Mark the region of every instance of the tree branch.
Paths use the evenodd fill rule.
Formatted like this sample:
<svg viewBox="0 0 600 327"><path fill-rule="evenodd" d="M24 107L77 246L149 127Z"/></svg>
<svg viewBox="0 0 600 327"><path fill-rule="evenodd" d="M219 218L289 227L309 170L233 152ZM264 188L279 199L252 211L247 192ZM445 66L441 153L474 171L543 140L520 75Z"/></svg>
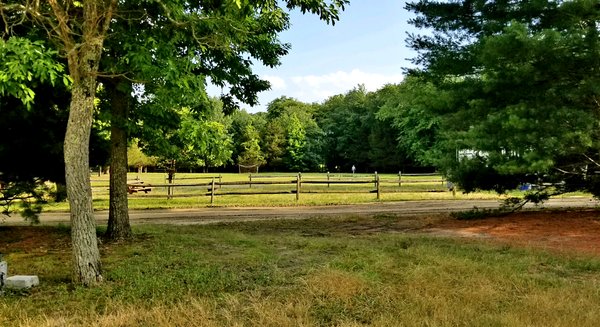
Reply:
<svg viewBox="0 0 600 327"><path fill-rule="evenodd" d="M595 165L599 167L600 167L600 164L590 157L588 156L584 153L582 155L591 162Z"/></svg>

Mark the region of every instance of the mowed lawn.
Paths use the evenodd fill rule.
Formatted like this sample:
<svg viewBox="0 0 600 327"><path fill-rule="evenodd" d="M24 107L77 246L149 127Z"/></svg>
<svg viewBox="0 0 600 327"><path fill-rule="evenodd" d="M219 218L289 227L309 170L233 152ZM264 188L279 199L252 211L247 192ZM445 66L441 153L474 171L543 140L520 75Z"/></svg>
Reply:
<svg viewBox="0 0 600 327"><path fill-rule="evenodd" d="M395 174L380 174L381 194L379 201L375 193L374 174L337 174L309 173L302 174L302 193L297 201L295 193L297 173L273 173L267 172L258 174L216 173L177 173L174 182L175 186L171 188L172 198L168 198L166 173L128 173L128 180L132 183L143 182L152 186L148 193L138 192L129 195L129 209L188 208L214 206L270 206L329 205L415 200L490 199L501 199L505 197L489 192L465 194L459 191L454 194L448 190L442 176L399 176ZM109 206L109 175L91 175L91 180L94 208L98 210L106 210ZM59 203L51 203L44 206L44 211L68 211L68 202ZM210 185L214 176L215 182L234 183L242 182L247 184L218 186L211 204ZM286 184L264 184L264 183L286 182ZM325 183L328 179L333 183L329 185ZM517 192L515 196L522 196L522 192ZM365 180L365 183L352 183ZM311 183L319 180L319 184ZM255 184L249 185L250 180Z"/></svg>
<svg viewBox="0 0 600 327"><path fill-rule="evenodd" d="M0 226L0 251L5 252L11 274L39 274L41 286L25 293L7 292L0 300L0 326L597 326L600 319L600 258L549 253L539 250L512 247L485 240L452 239L402 231L397 217L380 216L371 218L326 218L288 221L282 220L195 226L135 226L135 242L101 245L105 281L101 286L89 289L72 286L69 282L69 232L67 227L16 227Z"/></svg>

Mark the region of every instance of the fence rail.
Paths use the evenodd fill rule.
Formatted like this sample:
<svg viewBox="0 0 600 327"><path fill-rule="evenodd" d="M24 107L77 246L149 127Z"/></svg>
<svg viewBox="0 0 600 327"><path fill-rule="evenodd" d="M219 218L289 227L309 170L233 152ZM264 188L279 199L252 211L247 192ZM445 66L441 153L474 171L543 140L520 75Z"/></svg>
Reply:
<svg viewBox="0 0 600 327"><path fill-rule="evenodd" d="M303 179L302 174L290 175L266 175L248 174L248 180L230 181L223 181L221 176L212 176L184 177L165 181L165 183L141 183L136 181L127 186L137 186L141 185L154 191L149 194L136 192L139 197L157 198L192 197L196 196L200 197L210 196L210 203L213 204L217 196L238 195L260 195L293 194L298 202L302 194L346 194L365 193L376 194L376 198L380 199L382 193L396 193L415 188L422 189L431 184L445 185L445 180L441 177L415 180L402 177L432 177L437 175L431 174L403 174L399 171L398 178L382 178L376 173L372 175L344 175L324 174L322 178L313 176ZM420 192L440 192L450 190L437 186L435 190L429 189ZM209 181L176 183L176 181L193 180L201 180L211 179ZM165 193L156 194L156 189L166 189ZM97 189L109 187L107 185L94 185ZM341 190L341 185L349 185ZM361 187L361 185L373 185L366 187ZM97 182L101 181L91 180Z"/></svg>

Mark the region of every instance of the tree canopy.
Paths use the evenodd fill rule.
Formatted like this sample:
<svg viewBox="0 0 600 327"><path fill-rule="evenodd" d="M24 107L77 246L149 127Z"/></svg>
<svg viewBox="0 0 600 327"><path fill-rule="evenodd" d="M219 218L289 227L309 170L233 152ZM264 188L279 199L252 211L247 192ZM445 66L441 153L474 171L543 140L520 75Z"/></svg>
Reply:
<svg viewBox="0 0 600 327"><path fill-rule="evenodd" d="M587 189L599 196L596 175L599 159L598 104L600 70L599 33L600 7L596 1L581 0L567 1L423 1L408 3L407 8L418 15L412 22L415 26L430 30L432 34L412 35L409 39L410 45L420 53L413 61L420 67L410 72L423 77L445 94L444 103L432 104L427 111L439 119L440 133L434 156L435 163L466 190L493 189L501 192L523 183L551 183L563 190L576 189Z"/></svg>
<svg viewBox="0 0 600 327"><path fill-rule="evenodd" d="M64 143L64 153L67 190L71 211L74 272L75 280L88 286L102 280L101 265L97 245L89 176L89 146L96 95L98 77L104 75L100 69L102 60L113 53L104 47L119 36L113 28L114 22L124 17L140 25L147 24L163 28L163 41L170 37L174 44L181 41L179 50L190 49L189 53L176 52L181 57L195 57L197 62L202 62L202 56L213 48L225 54L234 53L233 60L231 56L214 56L222 60L212 60L205 67L210 71L219 65L235 72L252 67L249 60L241 60L237 55L247 53L256 58L261 58L265 52L269 63L276 64L284 51L273 53L265 45L272 44L278 32L287 28L287 17L279 3L270 1L235 0L219 2L209 1L166 1L120 2L116 0L85 0L81 1L51 0L47 2L31 1L8 1L0 3L1 27L3 40L8 39L16 28L26 22L37 34L47 32L47 37L56 52L65 57L71 82L69 114ZM295 8L318 15L322 20L332 23L339 18L338 14L348 0L322 1L289 0L284 3L290 9ZM3 87L17 81L5 89L20 97L25 104L34 95L26 89L19 74L4 74L1 79ZM246 84L251 83L266 86L266 82L260 82L254 74L239 74L242 79L233 81L230 92L244 101L252 100L252 92L247 93ZM229 42L211 43L220 36L221 28L228 25L234 33ZM265 28L272 38L254 38L243 32L254 28ZM144 57L124 55L125 60L137 60L150 61L161 56L157 53ZM223 20L226 24L211 25L210 20L203 15L209 11L219 20ZM162 62L169 67L185 65L186 61L169 60ZM132 17L127 9L129 4L137 4L136 16ZM249 21L263 24L248 24L246 29L238 30L239 23L243 25ZM186 31L184 39L168 32ZM125 35L136 35L139 30L129 29ZM140 36L144 40L152 43L152 38ZM131 49L124 48L125 53L136 52ZM133 46L135 42L124 42L125 45ZM224 81L216 74L216 82ZM209 28L209 33L197 33ZM197 75L210 76L199 71ZM167 70L163 76L169 76ZM188 60L187 64L195 62Z"/></svg>

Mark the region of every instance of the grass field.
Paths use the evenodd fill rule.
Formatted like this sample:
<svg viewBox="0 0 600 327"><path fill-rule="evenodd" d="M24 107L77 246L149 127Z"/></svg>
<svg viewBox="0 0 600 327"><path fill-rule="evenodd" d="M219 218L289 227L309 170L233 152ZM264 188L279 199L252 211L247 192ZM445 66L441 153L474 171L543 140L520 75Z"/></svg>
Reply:
<svg viewBox="0 0 600 327"><path fill-rule="evenodd" d="M128 244L102 244L105 284L93 289L72 288L69 283L69 232L67 227L0 227L0 232L6 236L0 243L12 249L6 257L11 274L37 273L41 279L41 286L25 294L7 293L0 300L0 326L366 326L596 326L600 318L600 260L596 258L549 254L539 250L515 248L482 240L461 240L402 233L387 227L398 223L399 218L380 216L369 218L354 217L287 221L269 221L198 226L134 226L136 239ZM29 242L21 238L31 231Z"/></svg>
<svg viewBox="0 0 600 327"><path fill-rule="evenodd" d="M174 197L167 199L167 187L153 187L150 193L134 193L129 196L129 207L133 209L174 208L187 208L213 206L285 206L308 205L327 205L361 203L384 201L471 199L501 199L497 194L490 192L463 194L459 191L454 194L448 190L441 176L402 176L400 187L398 175L388 174L379 174L381 183L381 199L377 200L376 194L372 193L375 189L374 183L356 184L317 184L303 183L300 199L296 202L295 183L296 174L286 173L261 173L252 177L254 185L229 185L219 188L212 204L208 185L175 187L173 191ZM209 184L214 176L224 182L249 182L249 174L200 174L178 173L173 184ZM99 210L108 209L109 199L108 175L91 175L94 207ZM157 185L166 185L166 175L162 173L129 173L129 181L138 179L146 184ZM373 181L375 175L359 174L330 174L330 181ZM327 174L308 173L302 175L302 181L327 181ZM68 203L50 203L43 208L48 211L59 210L68 210ZM289 181L287 185L260 185L255 182L280 182ZM288 192L285 194L255 194L261 192ZM245 194L219 195L224 192L246 193Z"/></svg>

